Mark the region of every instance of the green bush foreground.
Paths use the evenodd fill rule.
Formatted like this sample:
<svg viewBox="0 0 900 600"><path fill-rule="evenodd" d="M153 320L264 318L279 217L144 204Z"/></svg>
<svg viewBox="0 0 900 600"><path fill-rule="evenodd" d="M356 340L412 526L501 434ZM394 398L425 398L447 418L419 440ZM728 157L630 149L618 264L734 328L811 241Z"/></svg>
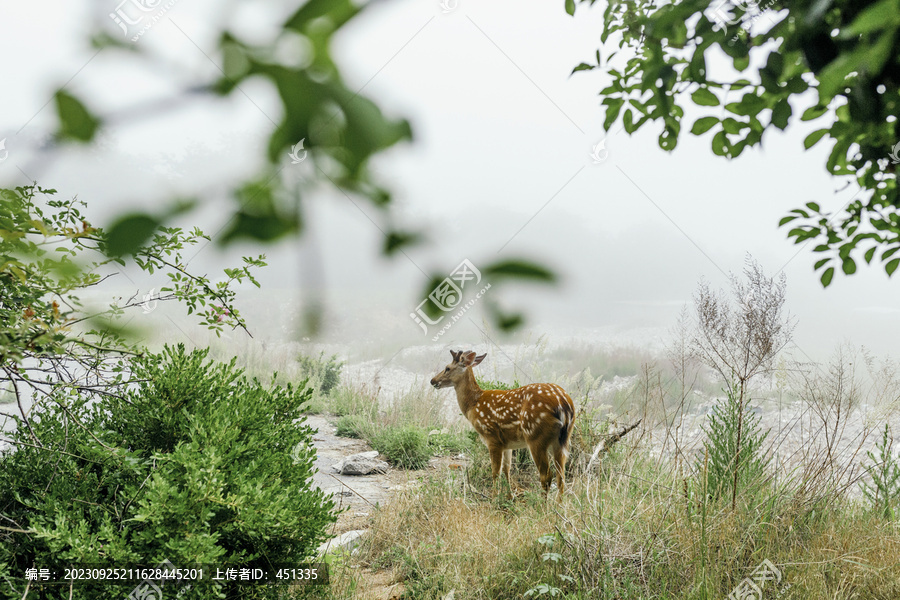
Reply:
<svg viewBox="0 0 900 600"><path fill-rule="evenodd" d="M0 455L0 513L9 517L0 531L0 597L24 597L26 568L58 566L75 563L156 565L166 560L179 567L197 564L265 566L309 559L335 519L332 501L311 485L314 456L311 428L301 424L301 409L312 393L292 386L265 388L256 380L249 381L233 364L209 363L206 350L187 352L182 345L132 360L133 383L102 397L60 387L33 412L30 421L33 433L20 422L13 436L15 450ZM125 598L131 587L103 585L72 588L31 583L28 598ZM186 598L266 597L285 591L285 587L246 586L216 590L211 586L193 588Z"/></svg>

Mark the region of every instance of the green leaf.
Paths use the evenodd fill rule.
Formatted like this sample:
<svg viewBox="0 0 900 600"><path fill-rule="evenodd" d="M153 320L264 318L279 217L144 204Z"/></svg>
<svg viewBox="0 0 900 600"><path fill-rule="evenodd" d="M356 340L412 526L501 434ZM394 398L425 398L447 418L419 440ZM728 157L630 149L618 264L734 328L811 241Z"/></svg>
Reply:
<svg viewBox="0 0 900 600"><path fill-rule="evenodd" d="M521 326L524 322L524 318L522 314L517 312L513 313L498 312L495 316L498 328L504 332L513 330Z"/></svg>
<svg viewBox="0 0 900 600"><path fill-rule="evenodd" d="M124 217L116 221L109 229L107 236L107 254L114 257L132 254L144 245L150 238L161 224L157 219L144 213Z"/></svg>
<svg viewBox="0 0 900 600"><path fill-rule="evenodd" d="M343 140L343 147L350 151L348 159L344 161L355 176L367 158L372 154L389 147L404 139L411 139L412 135L409 123L405 120L394 121L386 118L376 104L369 99L342 88L334 91L346 119L346 134Z"/></svg>
<svg viewBox="0 0 900 600"><path fill-rule="evenodd" d="M825 134L829 132L829 129L821 129L811 133L806 137L804 141L804 145L805 149L809 149L817 143L823 138Z"/></svg>
<svg viewBox="0 0 900 600"><path fill-rule="evenodd" d="M697 120L692 126L691 133L695 135L701 135L709 130L720 121L717 117L709 116L711 117L703 117Z"/></svg>
<svg viewBox="0 0 900 600"><path fill-rule="evenodd" d="M814 266L814 270L818 270L823 266L832 260L830 259L832 258L826 258L820 260L816 262Z"/></svg>
<svg viewBox="0 0 900 600"><path fill-rule="evenodd" d="M843 28L838 36L838 39L851 40L862 34L870 33L874 31L879 31L889 26L896 28L898 21L898 8L896 0L882 0L870 5L866 9L859 13L849 26Z"/></svg>
<svg viewBox="0 0 900 600"><path fill-rule="evenodd" d="M616 120L624 103L623 99L619 98L607 98L602 102L607 106L604 121L604 129L608 131Z"/></svg>
<svg viewBox="0 0 900 600"><path fill-rule="evenodd" d="M832 98L847 85L846 78L851 72L862 70L869 73L879 73L891 54L895 32L890 30L882 33L874 44L868 43L859 43L853 51L841 54L827 65L818 75L819 85L819 102L824 104Z"/></svg>
<svg viewBox="0 0 900 600"><path fill-rule="evenodd" d="M784 89L792 94L800 94L810 88L809 84L804 80L800 74L788 79L784 86Z"/></svg>
<svg viewBox="0 0 900 600"><path fill-rule="evenodd" d="M813 120L825 114L828 110L827 106L822 106L816 105L808 108L804 111L801 117L801 121L808 121Z"/></svg>
<svg viewBox="0 0 900 600"><path fill-rule="evenodd" d="M575 13L575 9L576 9L574 0L565 0L565 9L567 13L572 17Z"/></svg>
<svg viewBox="0 0 900 600"><path fill-rule="evenodd" d="M810 202L806 203L807 208L808 208L812 211L819 213L821 212L820 205L817 203L813 202Z"/></svg>
<svg viewBox="0 0 900 600"><path fill-rule="evenodd" d="M274 214L253 214L244 210L240 210L236 213L231 226L223 235L220 241L223 245L239 238L247 238L259 241L268 242L278 239L290 233L296 232L299 228L299 222L291 217L285 217Z"/></svg>
<svg viewBox="0 0 900 600"><path fill-rule="evenodd" d="M821 282L824 287L828 287L833 279L834 271L834 267L830 267L825 270L821 277Z"/></svg>
<svg viewBox="0 0 900 600"><path fill-rule="evenodd" d="M501 279L502 278L529 279L542 282L552 282L556 280L556 274L542 266L531 262L516 260L499 261L488 266L483 271L485 276Z"/></svg>
<svg viewBox="0 0 900 600"><path fill-rule="evenodd" d="M777 80L783 72L784 68L784 56L779 52L772 51L768 54L765 70L769 72L772 77Z"/></svg>
<svg viewBox="0 0 900 600"><path fill-rule="evenodd" d="M877 249L877 246L873 246L873 247L866 251L865 255L864 256L865 259L867 264L870 264Z"/></svg>
<svg viewBox="0 0 900 600"><path fill-rule="evenodd" d="M728 151L729 143L724 130L716 133L712 141L712 149L714 153L719 156L725 156Z"/></svg>
<svg viewBox="0 0 900 600"><path fill-rule="evenodd" d="M843 259L842 266L843 272L848 275L853 275L856 271L856 265L854 259L848 256Z"/></svg>
<svg viewBox="0 0 900 600"><path fill-rule="evenodd" d="M597 65L591 65L587 63L582 62L574 68L573 67L572 74L579 71L590 70L597 68Z"/></svg>
<svg viewBox="0 0 900 600"><path fill-rule="evenodd" d="M789 215L790 216L783 217L779 222L779 227L783 226L788 223L798 218L798 216L794 215L793 216Z"/></svg>
<svg viewBox="0 0 900 600"><path fill-rule="evenodd" d="M691 96L694 103L701 106L718 106L720 102L717 96L707 88L701 87L694 92Z"/></svg>
<svg viewBox="0 0 900 600"><path fill-rule="evenodd" d="M792 111L788 98L781 98L772 110L771 122L774 126L783 131L787 127Z"/></svg>
<svg viewBox="0 0 900 600"><path fill-rule="evenodd" d="M723 126L723 130L728 134L734 135L739 133L743 129L750 127L746 124L738 121L732 118L728 117L722 121Z"/></svg>
<svg viewBox="0 0 900 600"><path fill-rule="evenodd" d="M689 70L691 79L700 83L706 82L706 72L707 74L704 52L703 48L698 48L694 53L689 66Z"/></svg>
<svg viewBox="0 0 900 600"><path fill-rule="evenodd" d="M92 115L80 101L63 90L58 90L54 96L60 123L60 128L57 135L62 139L72 139L82 142L87 142L91 141L100 125L100 120Z"/></svg>
<svg viewBox="0 0 900 600"><path fill-rule="evenodd" d="M885 265L885 270L890 277L900 264L900 258L892 260Z"/></svg>
<svg viewBox="0 0 900 600"><path fill-rule="evenodd" d="M358 7L350 0L308 0L284 23L284 29L292 29L302 33L318 24L326 23L334 31L360 11L362 7Z"/></svg>
<svg viewBox="0 0 900 600"><path fill-rule="evenodd" d="M412 232L394 231L390 231L385 238L385 243L383 249L383 253L387 256L392 255L405 247L413 245L423 240L422 235Z"/></svg>
<svg viewBox="0 0 900 600"><path fill-rule="evenodd" d="M633 122L633 114L631 108L627 109L623 115L623 125L626 132L630 134L637 130L638 125Z"/></svg>

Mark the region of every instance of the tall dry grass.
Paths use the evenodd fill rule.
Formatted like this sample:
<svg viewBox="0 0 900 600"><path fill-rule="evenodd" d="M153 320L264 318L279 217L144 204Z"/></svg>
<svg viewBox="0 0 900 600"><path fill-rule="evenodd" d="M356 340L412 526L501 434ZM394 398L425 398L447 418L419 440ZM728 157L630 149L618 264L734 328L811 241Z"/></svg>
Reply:
<svg viewBox="0 0 900 600"><path fill-rule="evenodd" d="M764 488L733 512L728 502L713 503L705 500L695 481L684 480L646 456L625 450L605 459L601 473L576 477L561 503L527 492L512 501L488 499L470 484L464 474L436 474L420 487L406 491L373 515L369 536L353 563L376 569L392 569L397 579L402 580L408 598L442 599L452 592L456 599L498 599L557 594L563 598L725 598L766 559L781 571L781 582L768 581L764 597L803 598L900 598L900 533L896 524L880 520L865 507L852 501L808 505L792 486ZM365 587L359 587L348 598L368 598Z"/></svg>

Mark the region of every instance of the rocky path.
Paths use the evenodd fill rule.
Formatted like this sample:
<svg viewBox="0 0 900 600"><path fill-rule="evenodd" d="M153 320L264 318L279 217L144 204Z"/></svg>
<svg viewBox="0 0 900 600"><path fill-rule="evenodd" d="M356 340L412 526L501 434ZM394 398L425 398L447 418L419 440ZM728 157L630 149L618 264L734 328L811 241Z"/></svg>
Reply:
<svg viewBox="0 0 900 600"><path fill-rule="evenodd" d="M317 455L315 464L317 471L314 476L314 484L325 492L333 495L336 505L346 508L351 512L362 512L369 513L376 505L383 504L390 498L392 490L406 483L408 479L405 473L389 470L385 473L358 476L338 474L332 467L339 461L351 455L371 450L367 443L361 440L340 437L335 434L335 428L322 415L312 415L307 417L307 424L317 431L313 437Z"/></svg>
<svg viewBox="0 0 900 600"><path fill-rule="evenodd" d="M335 435L335 428L322 415L307 416L307 423L317 432L312 436L317 453L315 465L317 469L313 479L316 486L332 496L340 511L338 519L331 532L334 538L320 547L320 552L327 552L337 546L352 549L371 526L371 516L376 506L383 505L398 491L410 485L416 485L415 473L389 469L385 472L362 476L343 475L334 471L333 466L348 456L372 450L363 440L345 438ZM359 568L360 583L366 590L366 597L382 600L396 600L403 594L403 584L396 582L393 571Z"/></svg>

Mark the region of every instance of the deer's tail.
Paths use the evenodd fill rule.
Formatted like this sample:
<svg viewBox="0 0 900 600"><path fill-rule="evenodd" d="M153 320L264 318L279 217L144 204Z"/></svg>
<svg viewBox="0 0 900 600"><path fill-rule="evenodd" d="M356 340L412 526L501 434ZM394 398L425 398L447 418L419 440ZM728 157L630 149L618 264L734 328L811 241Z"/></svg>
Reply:
<svg viewBox="0 0 900 600"><path fill-rule="evenodd" d="M565 454L568 455L568 447L572 430L574 426L575 416L574 408L570 402L563 403L557 408L556 415L561 424L558 441Z"/></svg>

